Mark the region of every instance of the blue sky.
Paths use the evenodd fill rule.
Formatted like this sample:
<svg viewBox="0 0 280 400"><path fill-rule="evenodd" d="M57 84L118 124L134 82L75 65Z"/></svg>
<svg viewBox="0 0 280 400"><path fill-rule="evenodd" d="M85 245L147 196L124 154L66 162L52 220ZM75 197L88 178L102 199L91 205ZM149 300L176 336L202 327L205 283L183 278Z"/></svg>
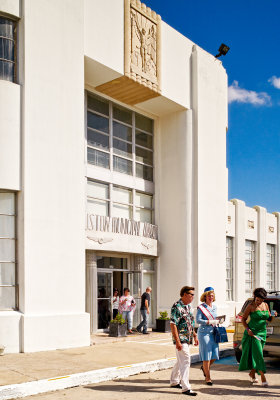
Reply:
<svg viewBox="0 0 280 400"><path fill-rule="evenodd" d="M229 93L229 129L227 135L227 164L229 171L229 199L236 198L244 200L248 206L260 205L266 208L269 212L280 211L280 185L279 176L280 154L280 53L279 49L280 29L279 17L280 13L280 0L178 0L144 0L145 4L161 15L162 19L181 33L213 55L217 55L219 46L223 42L229 46L230 50L226 56L221 58L228 75Z"/></svg>

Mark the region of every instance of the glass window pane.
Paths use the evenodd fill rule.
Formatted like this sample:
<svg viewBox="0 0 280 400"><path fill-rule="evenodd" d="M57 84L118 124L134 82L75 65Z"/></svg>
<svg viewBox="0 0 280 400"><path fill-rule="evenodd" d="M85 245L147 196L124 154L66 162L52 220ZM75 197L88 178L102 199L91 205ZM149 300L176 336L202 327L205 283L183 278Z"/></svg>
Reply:
<svg viewBox="0 0 280 400"><path fill-rule="evenodd" d="M146 180L153 181L153 168L140 164L136 163L136 176L140 178L142 178Z"/></svg>
<svg viewBox="0 0 280 400"><path fill-rule="evenodd" d="M127 174L132 175L132 162L116 156L115 155L113 160L114 162L114 170L119 172Z"/></svg>
<svg viewBox="0 0 280 400"><path fill-rule="evenodd" d="M10 216L0 215L0 237L13 238L15 237L15 218L14 216Z"/></svg>
<svg viewBox="0 0 280 400"><path fill-rule="evenodd" d="M146 270L154 270L155 264L155 260L153 259L147 258L143 258L143 269Z"/></svg>
<svg viewBox="0 0 280 400"><path fill-rule="evenodd" d="M116 202L125 203L129 204L132 203L132 191L130 190L124 189L120 187L114 186L113 187L113 200Z"/></svg>
<svg viewBox="0 0 280 400"><path fill-rule="evenodd" d="M113 124L113 135L114 137L118 137L124 140L131 142L132 140L132 128L128 127L124 125L114 121Z"/></svg>
<svg viewBox="0 0 280 400"><path fill-rule="evenodd" d="M137 146L136 147L136 160L150 165L153 165L153 152L144 149Z"/></svg>
<svg viewBox="0 0 280 400"><path fill-rule="evenodd" d="M92 110L94 110L102 114L109 115L109 102L106 100L99 97L88 94L88 108Z"/></svg>
<svg viewBox="0 0 280 400"><path fill-rule="evenodd" d="M148 223L152 223L152 212L151 210L136 208L135 213L135 217L136 221L146 222Z"/></svg>
<svg viewBox="0 0 280 400"><path fill-rule="evenodd" d="M153 149L153 138L152 136L145 133L144 132L136 131L135 136L136 134L136 144L150 149Z"/></svg>
<svg viewBox="0 0 280 400"><path fill-rule="evenodd" d="M11 239L0 239L0 261L2 262L6 261L10 261L14 262L15 260L15 240Z"/></svg>
<svg viewBox="0 0 280 400"><path fill-rule="evenodd" d="M87 149L87 153L88 163L89 163L105 168L109 169L109 154L96 150L89 148Z"/></svg>
<svg viewBox="0 0 280 400"><path fill-rule="evenodd" d="M0 79L1 79L13 82L14 80L14 63L6 61L1 61L0 59Z"/></svg>
<svg viewBox="0 0 280 400"><path fill-rule="evenodd" d="M101 132L109 133L109 119L93 113L89 112L87 114L87 123L88 127L98 130L103 131Z"/></svg>
<svg viewBox="0 0 280 400"><path fill-rule="evenodd" d="M110 259L109 257L105 257L97 256L97 268L109 268L110 263Z"/></svg>
<svg viewBox="0 0 280 400"><path fill-rule="evenodd" d="M132 145L127 143L128 142L124 142L117 139L114 139L113 141L114 153L117 154L131 158L132 158Z"/></svg>
<svg viewBox="0 0 280 400"><path fill-rule="evenodd" d="M152 202L153 196L138 192L136 192L135 197L135 205L138 206L149 208L152 208Z"/></svg>
<svg viewBox="0 0 280 400"><path fill-rule="evenodd" d="M93 146L98 147L105 150L105 149L109 150L109 136L100 133L89 129L88 128L87 133L88 144Z"/></svg>
<svg viewBox="0 0 280 400"><path fill-rule="evenodd" d="M4 310L7 309L15 309L16 307L16 288L14 287L0 287L0 309Z"/></svg>
<svg viewBox="0 0 280 400"><path fill-rule="evenodd" d="M109 185L89 180L88 179L87 186L87 194L88 196L97 198L102 199L108 199L109 197Z"/></svg>
<svg viewBox="0 0 280 400"><path fill-rule="evenodd" d="M108 202L101 200L92 199L88 199L87 202L87 213L89 214L93 214L103 216L109 216L109 206Z"/></svg>
<svg viewBox="0 0 280 400"><path fill-rule="evenodd" d="M128 110L118 106L114 105L113 108L113 118L128 124L132 125L132 112Z"/></svg>
<svg viewBox="0 0 280 400"><path fill-rule="evenodd" d="M14 42L8 39L2 38L0 36L0 58L7 60L15 61L14 60Z"/></svg>
<svg viewBox="0 0 280 400"><path fill-rule="evenodd" d="M1 17L0 18L0 36L1 36L12 39L14 38L14 22L5 18Z"/></svg>
<svg viewBox="0 0 280 400"><path fill-rule="evenodd" d="M15 214L15 197L14 193L1 193L0 191L0 214Z"/></svg>
<svg viewBox="0 0 280 400"><path fill-rule="evenodd" d="M15 263L1 263L0 261L0 285L15 285Z"/></svg>
<svg viewBox="0 0 280 400"><path fill-rule="evenodd" d="M112 216L115 217L119 217L129 219L131 219L132 213L132 207L130 206L122 205L113 203Z"/></svg>
<svg viewBox="0 0 280 400"><path fill-rule="evenodd" d="M135 120L136 128L152 133L153 133L153 120L149 119L150 118L145 117L142 115L136 113L135 116Z"/></svg>

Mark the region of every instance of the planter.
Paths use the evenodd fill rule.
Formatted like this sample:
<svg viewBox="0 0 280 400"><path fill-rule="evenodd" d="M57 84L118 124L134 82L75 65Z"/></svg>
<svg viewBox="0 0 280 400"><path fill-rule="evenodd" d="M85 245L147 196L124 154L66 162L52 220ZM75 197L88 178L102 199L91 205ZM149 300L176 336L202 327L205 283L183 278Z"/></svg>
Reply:
<svg viewBox="0 0 280 400"><path fill-rule="evenodd" d="M170 332L171 330L170 324L170 320L156 319L156 331L159 332Z"/></svg>
<svg viewBox="0 0 280 400"><path fill-rule="evenodd" d="M114 323L110 322L109 325L109 336L116 337L123 337L127 336L127 324L122 324Z"/></svg>

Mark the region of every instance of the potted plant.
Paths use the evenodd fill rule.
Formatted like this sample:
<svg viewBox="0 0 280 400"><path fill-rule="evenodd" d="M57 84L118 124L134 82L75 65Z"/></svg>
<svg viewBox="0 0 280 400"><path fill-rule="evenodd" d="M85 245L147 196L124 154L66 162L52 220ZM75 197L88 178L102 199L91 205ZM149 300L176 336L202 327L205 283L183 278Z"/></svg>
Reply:
<svg viewBox="0 0 280 400"><path fill-rule="evenodd" d="M127 326L126 322L122 317L122 315L118 313L115 318L110 321L109 326L109 336L118 337L128 336L127 335Z"/></svg>
<svg viewBox="0 0 280 400"><path fill-rule="evenodd" d="M156 319L156 331L159 332L170 332L171 330L170 323L170 319L168 316L168 312L166 311L161 311L160 313L159 311L160 317Z"/></svg>

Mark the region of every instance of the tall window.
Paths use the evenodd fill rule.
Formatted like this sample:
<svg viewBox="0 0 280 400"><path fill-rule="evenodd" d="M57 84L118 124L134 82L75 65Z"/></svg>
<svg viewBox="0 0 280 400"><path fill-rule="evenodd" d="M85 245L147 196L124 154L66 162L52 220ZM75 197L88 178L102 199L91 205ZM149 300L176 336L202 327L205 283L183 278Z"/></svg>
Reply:
<svg viewBox="0 0 280 400"><path fill-rule="evenodd" d="M88 180L87 191L87 207L88 213L104 216L119 217L144 222L153 223L153 196L149 194L111 184L98 182L92 180Z"/></svg>
<svg viewBox="0 0 280 400"><path fill-rule="evenodd" d="M267 251L266 270L266 284L267 290L276 290L275 283L276 283L275 268L275 245L267 244Z"/></svg>
<svg viewBox="0 0 280 400"><path fill-rule="evenodd" d="M153 181L153 120L136 113L97 96L88 93L87 104L87 157L88 163L122 173L135 176L146 180Z"/></svg>
<svg viewBox="0 0 280 400"><path fill-rule="evenodd" d="M251 296L253 290L255 286L255 242L247 240L245 242L245 293Z"/></svg>
<svg viewBox="0 0 280 400"><path fill-rule="evenodd" d="M0 309L5 310L16 309L16 283L15 250L15 195L12 193L6 193L0 192Z"/></svg>
<svg viewBox="0 0 280 400"><path fill-rule="evenodd" d="M5 18L0 17L0 79L4 80L13 81L15 80L15 32L16 26L15 22Z"/></svg>
<svg viewBox="0 0 280 400"><path fill-rule="evenodd" d="M232 301L233 299L233 238L227 236L226 241L226 300L228 301Z"/></svg>

